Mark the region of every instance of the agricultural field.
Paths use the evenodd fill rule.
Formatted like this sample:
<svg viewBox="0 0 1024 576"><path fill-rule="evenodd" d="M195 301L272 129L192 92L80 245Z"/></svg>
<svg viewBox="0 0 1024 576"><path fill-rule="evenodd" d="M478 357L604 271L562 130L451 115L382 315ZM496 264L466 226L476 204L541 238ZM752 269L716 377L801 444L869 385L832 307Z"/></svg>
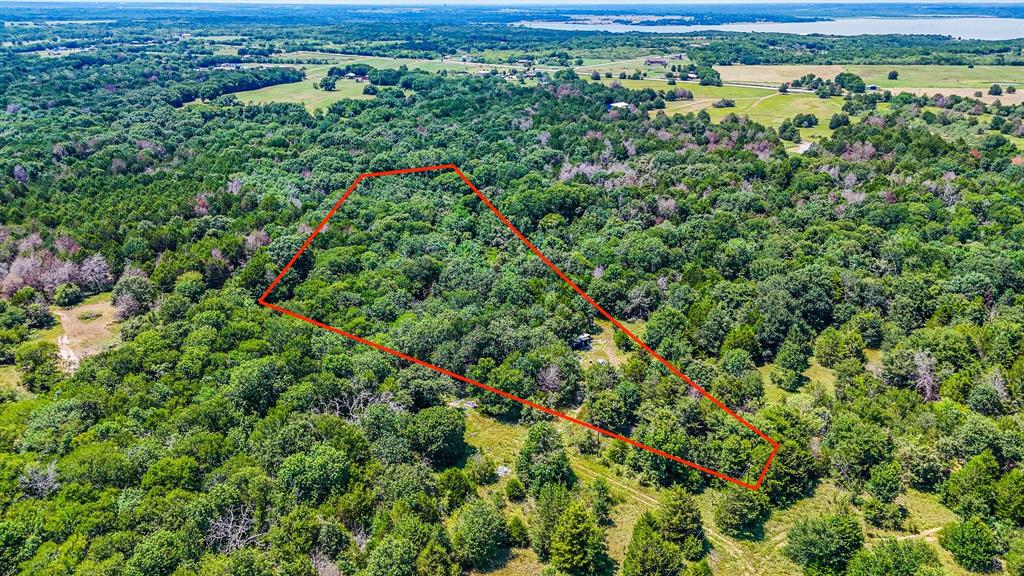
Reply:
<svg viewBox="0 0 1024 576"><path fill-rule="evenodd" d="M777 128L784 121L799 113L816 115L819 121L816 127L799 129L804 142L813 142L829 136L832 132L828 127L828 122L832 115L842 111L843 100L839 98L822 99L813 94L794 91L783 95L774 88L732 85L718 86L703 86L695 82L679 82L674 86L670 86L663 80L648 79L640 80L606 78L601 81L606 84L618 83L624 87L638 90L646 88L661 90L684 88L695 94L692 100L666 101L664 112L669 115L676 113L685 114L706 109L712 119L719 121L730 114L744 115L757 122ZM713 107L714 103L724 99L733 100L736 106L724 108ZM650 114L657 114L657 109Z"/></svg>
<svg viewBox="0 0 1024 576"><path fill-rule="evenodd" d="M338 80L336 90L327 91L320 88L318 84L327 75L327 71L336 64L300 65L306 72L306 77L303 81L266 87L250 91L239 92L234 95L242 102L261 104L275 102L304 104L309 111L324 110L335 102L345 99L369 99L373 97L362 93L367 84L349 80Z"/></svg>
<svg viewBox="0 0 1024 576"><path fill-rule="evenodd" d="M860 75L868 85L877 85L880 89L919 94L937 94L971 96L977 91L982 91L982 100L990 102L998 99L1005 103L1020 103L1024 97L1024 91L997 97L988 95L987 90L993 83L1024 85L1024 68L1015 66L978 65L972 68L964 66L918 65L736 65L715 67L725 83L755 84L776 87L782 83L791 81L807 74L813 74L825 78L833 78L841 72L848 71ZM889 71L897 71L898 79L888 80Z"/></svg>

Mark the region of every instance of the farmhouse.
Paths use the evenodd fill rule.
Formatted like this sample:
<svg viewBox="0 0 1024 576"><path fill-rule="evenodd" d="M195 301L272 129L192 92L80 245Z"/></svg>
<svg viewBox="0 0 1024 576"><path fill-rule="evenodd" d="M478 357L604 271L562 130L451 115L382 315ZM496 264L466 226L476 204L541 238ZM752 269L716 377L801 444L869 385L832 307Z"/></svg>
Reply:
<svg viewBox="0 0 1024 576"><path fill-rule="evenodd" d="M667 62L664 58L658 57L650 57L645 60L645 65L655 65L666 66Z"/></svg>

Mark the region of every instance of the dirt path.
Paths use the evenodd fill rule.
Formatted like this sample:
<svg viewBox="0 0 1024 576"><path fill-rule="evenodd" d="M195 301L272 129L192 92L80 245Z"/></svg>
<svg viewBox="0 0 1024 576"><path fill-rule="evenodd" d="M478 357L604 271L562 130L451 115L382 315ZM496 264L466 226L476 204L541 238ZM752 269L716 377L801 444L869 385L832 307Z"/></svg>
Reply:
<svg viewBox="0 0 1024 576"><path fill-rule="evenodd" d="M77 369L82 359L88 356L94 355L112 347L116 342L115 310L109 298L99 298L69 309L54 308L53 312L59 319L63 333L57 337L58 353L66 371L73 372Z"/></svg>

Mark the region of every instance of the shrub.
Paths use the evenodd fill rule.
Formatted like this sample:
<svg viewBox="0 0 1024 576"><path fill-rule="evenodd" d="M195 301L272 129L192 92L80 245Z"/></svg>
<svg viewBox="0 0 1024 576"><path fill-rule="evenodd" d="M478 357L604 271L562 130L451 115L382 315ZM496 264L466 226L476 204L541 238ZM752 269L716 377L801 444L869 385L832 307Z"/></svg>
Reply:
<svg viewBox="0 0 1024 576"><path fill-rule="evenodd" d="M964 522L956 522L946 526L940 533L939 538L940 545L951 553L958 564L970 570L979 571L987 571L991 569L998 551L998 546L991 530L979 517L975 516Z"/></svg>
<svg viewBox="0 0 1024 576"><path fill-rule="evenodd" d="M485 567L497 557L500 550L508 545L508 535L504 517L490 504L481 500L473 500L462 509L456 519L452 534L452 546L460 562L465 566L471 568Z"/></svg>
<svg viewBox="0 0 1024 576"><path fill-rule="evenodd" d="M788 543L784 549L785 555L798 564L816 574L842 574L851 558L863 545L864 537L858 518L846 512L818 518L800 519L788 533Z"/></svg>

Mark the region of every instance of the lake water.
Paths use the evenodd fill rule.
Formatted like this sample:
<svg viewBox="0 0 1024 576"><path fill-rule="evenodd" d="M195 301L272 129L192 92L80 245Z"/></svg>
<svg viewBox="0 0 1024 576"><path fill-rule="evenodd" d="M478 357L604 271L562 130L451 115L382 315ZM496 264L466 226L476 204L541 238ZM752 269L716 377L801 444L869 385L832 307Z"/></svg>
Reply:
<svg viewBox="0 0 1024 576"><path fill-rule="evenodd" d="M766 32L800 34L820 34L842 36L892 34L916 34L945 35L965 39L998 40L1024 38L1024 19L1008 18L985 18L963 17L957 18L932 17L928 18L847 18L828 21L790 23L753 22L718 25L696 25L692 26L672 25L657 26L614 24L529 21L517 23L521 26L560 30L667 33L702 31L706 30L744 32Z"/></svg>

